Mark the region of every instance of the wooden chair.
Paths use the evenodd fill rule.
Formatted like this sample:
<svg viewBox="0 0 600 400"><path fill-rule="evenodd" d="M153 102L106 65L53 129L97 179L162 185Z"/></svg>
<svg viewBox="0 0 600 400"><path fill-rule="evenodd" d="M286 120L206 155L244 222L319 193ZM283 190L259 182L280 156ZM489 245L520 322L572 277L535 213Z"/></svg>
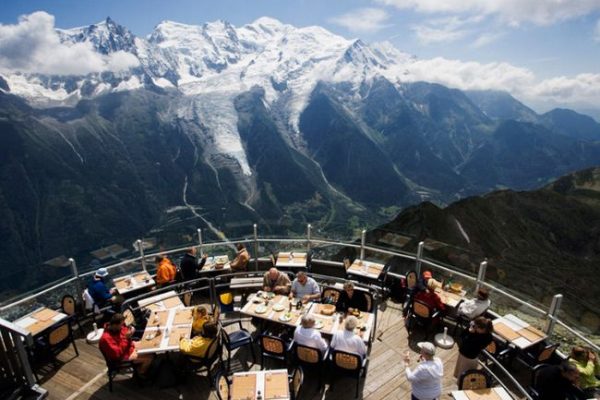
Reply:
<svg viewBox="0 0 600 400"><path fill-rule="evenodd" d="M341 294L340 290L336 288L332 287L325 287L322 292L321 301L322 303L331 304L336 304Z"/></svg>
<svg viewBox="0 0 600 400"><path fill-rule="evenodd" d="M200 372L204 367L207 372L207 377L211 386L213 385L213 381L211 373L211 368L215 361L221 358L222 345L221 344L221 335L219 333L210 344L203 358L187 354L182 354L186 361L186 369L191 372L196 373Z"/></svg>
<svg viewBox="0 0 600 400"><path fill-rule="evenodd" d="M214 384L216 391L217 396L219 400L229 400L231 396L230 395L230 387L231 383L224 370L219 370L215 376L215 384Z"/></svg>
<svg viewBox="0 0 600 400"><path fill-rule="evenodd" d="M377 282L381 291L382 297L382 301L386 299L389 294L390 290L386 286L387 278L389 271L391 267L391 263L387 262L384 266L381 273L377 279Z"/></svg>
<svg viewBox="0 0 600 400"><path fill-rule="evenodd" d="M182 298L182 302L186 307L190 307L192 302L193 293L191 291L187 291L183 293Z"/></svg>
<svg viewBox="0 0 600 400"><path fill-rule="evenodd" d="M114 362L109 360L101 349L101 353L105 360L107 367L107 373L109 384L109 390L112 394L113 390L113 381L115 377L119 374L133 374L135 377L135 370L133 362L129 361L120 361Z"/></svg>
<svg viewBox="0 0 600 400"><path fill-rule="evenodd" d="M440 314L440 312L432 308L427 304L419 300L414 300L411 308L408 314L407 329L410 335L415 323L426 328L427 332L426 338L430 336L431 327L435 318L437 318Z"/></svg>
<svg viewBox="0 0 600 400"><path fill-rule="evenodd" d="M281 337L271 335L264 333L259 337L259 342L261 350L261 370L265 368L265 358L268 358L277 360L282 361L287 365L287 355L291 348L291 344L286 343Z"/></svg>
<svg viewBox="0 0 600 400"><path fill-rule="evenodd" d="M298 399L301 388L303 384L304 374L303 370L301 366L297 366L292 373L288 376L289 382L291 399L294 400Z"/></svg>
<svg viewBox="0 0 600 400"><path fill-rule="evenodd" d="M222 326L226 326L234 324L239 324L239 330L229 333L222 329L221 331L222 333L223 345L227 350L228 354L227 365L227 372L229 373L230 370L231 354L233 351L244 346L249 346L250 348L254 363L256 362L256 358L253 345L254 342L252 337L248 330L244 329L242 326L241 319L236 321L232 321L225 323L221 322L220 325Z"/></svg>
<svg viewBox="0 0 600 400"><path fill-rule="evenodd" d="M481 370L474 369L470 369L463 372L459 378L458 387L459 390L472 390L485 389L491 387L491 380L487 373Z"/></svg>
<svg viewBox="0 0 600 400"><path fill-rule="evenodd" d="M366 310L362 310L360 311L370 312L368 313L373 312L373 303L374 303L373 299L373 295L369 292L358 291L360 292L358 293L362 292L365 297L367 306L366 305L367 309Z"/></svg>
<svg viewBox="0 0 600 400"><path fill-rule="evenodd" d="M522 351L517 354L517 358L530 369L532 370L536 365L544 363L548 364L552 364L552 359L556 351L560 344L544 344L543 342L537 347L530 351Z"/></svg>
<svg viewBox="0 0 600 400"><path fill-rule="evenodd" d="M356 386L355 397L358 397L359 391L360 376L367 372L366 371L368 360L367 356L363 359L357 354L336 350L331 351L331 357L334 368L337 372L354 377L356 380ZM330 386L333 387L333 380Z"/></svg>
<svg viewBox="0 0 600 400"><path fill-rule="evenodd" d="M503 363L513 355L514 349L508 346L507 342L502 342L494 338L488 345L481 354L480 357L488 366L494 364L490 359L491 356L501 363Z"/></svg>
<svg viewBox="0 0 600 400"><path fill-rule="evenodd" d="M320 349L312 347L302 345L295 343L294 346L294 351L295 357L298 363L303 366L311 368L314 368L321 373L318 373L319 385L319 390L322 385L322 378L326 370L324 367L327 359L329 355L329 349L326 349L324 354Z"/></svg>
<svg viewBox="0 0 600 400"><path fill-rule="evenodd" d="M58 359L55 357L72 343L76 355L80 356L73 336L72 327L69 319L63 321L51 328L41 337L36 340L36 346L41 355L49 356L56 368L58 365Z"/></svg>
<svg viewBox="0 0 600 400"><path fill-rule="evenodd" d="M61 309L63 313L69 316L71 320L77 324L79 331L85 335L85 333L80 323L79 316L80 316L77 310L77 306L75 298L71 295L64 295L61 301Z"/></svg>

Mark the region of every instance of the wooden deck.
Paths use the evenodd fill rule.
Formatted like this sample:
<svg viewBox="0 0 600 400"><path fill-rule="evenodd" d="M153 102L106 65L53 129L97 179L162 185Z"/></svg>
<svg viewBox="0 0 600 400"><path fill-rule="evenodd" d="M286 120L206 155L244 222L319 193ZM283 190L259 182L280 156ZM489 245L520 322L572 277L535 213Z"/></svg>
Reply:
<svg viewBox="0 0 600 400"><path fill-rule="evenodd" d="M134 399L217 399L216 395L210 389L208 380L205 375L190 376L175 387L164 389L158 388L158 382L146 383L140 387L130 376L120 375L115 380L113 393L109 392L105 363L96 345L87 344L84 339L77 339L77 345L80 353L79 358L75 356L72 346L59 355L60 367L56 369L50 366L49 370L41 372L41 386L49 391L49 399ZM408 349L412 350L416 358L416 343L424 338L416 334L409 339L403 324L400 305L389 301L380 306L378 325L371 351L367 377L361 381L360 390L362 394L359 398L372 400L387 399L410 399L410 385L407 381L402 361L404 352ZM303 399L346 399L353 398L355 381L350 378L337 378L332 390L329 384L332 378L326 377L324 388L317 390L317 378L314 372L307 371L300 396ZM452 373L457 355L456 346L449 350L438 349L437 355L443 360L444 366L443 399L451 399L450 392L457 389ZM250 352L243 348L233 355L232 366L233 372L248 369L259 369L260 365L252 365ZM176 362L176 354L168 359ZM254 329L249 323L248 328ZM274 369L276 364L270 364Z"/></svg>

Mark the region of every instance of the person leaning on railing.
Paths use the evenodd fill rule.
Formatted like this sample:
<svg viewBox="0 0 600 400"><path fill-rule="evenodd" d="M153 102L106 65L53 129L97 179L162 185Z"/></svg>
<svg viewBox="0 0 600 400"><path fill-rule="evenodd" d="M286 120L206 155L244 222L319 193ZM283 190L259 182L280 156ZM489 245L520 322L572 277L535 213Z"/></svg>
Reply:
<svg viewBox="0 0 600 400"><path fill-rule="evenodd" d="M235 272L247 271L247 267L250 259L250 255L245 247L242 243L236 245L237 250L237 254L235 258L231 261L230 265L231 269Z"/></svg>
<svg viewBox="0 0 600 400"><path fill-rule="evenodd" d="M567 361L563 361L560 365L549 365L539 370L537 374L535 388L539 395L538 400L585 400L586 398L583 392L577 385L579 378L579 373L576 367Z"/></svg>
<svg viewBox="0 0 600 400"><path fill-rule="evenodd" d="M569 360L579 371L579 387L583 390L588 398L600 398L600 380L597 378L600 377L600 361L597 354L590 350L580 346L574 346L571 352Z"/></svg>

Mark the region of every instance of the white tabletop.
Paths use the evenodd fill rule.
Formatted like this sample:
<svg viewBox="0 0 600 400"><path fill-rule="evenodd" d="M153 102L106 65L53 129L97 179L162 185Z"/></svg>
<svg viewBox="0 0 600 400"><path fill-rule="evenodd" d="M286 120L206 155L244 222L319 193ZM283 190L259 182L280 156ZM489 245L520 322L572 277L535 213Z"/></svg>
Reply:
<svg viewBox="0 0 600 400"><path fill-rule="evenodd" d="M137 350L139 354L156 353L174 351L179 351L179 340L174 344L170 345L169 342L172 331L177 328L185 328L186 332L183 337L190 338L191 336L192 323L176 324L174 322L175 316L178 311L183 310L180 308L173 308L165 311L169 312L165 326L155 327L146 327L143 335L140 341L144 341L149 334L156 334L159 330L162 334L162 338L158 347L145 348L141 348ZM194 309L191 306L189 310Z"/></svg>
<svg viewBox="0 0 600 400"><path fill-rule="evenodd" d="M278 257L276 263L276 267L295 268L302 268L306 267L307 261L307 253L303 252L279 252ZM292 256L290 259L290 255Z"/></svg>
<svg viewBox="0 0 600 400"><path fill-rule="evenodd" d="M513 398L504 388L500 387L491 388L489 395L485 395L486 390L480 390L474 391L470 390L456 391L452 391L452 395L455 400L471 400L468 395L471 393L476 394L479 396L486 396L482 398L493 400L499 399L504 400L513 400ZM479 400L483 397L478 397Z"/></svg>
<svg viewBox="0 0 600 400"><path fill-rule="evenodd" d="M119 277L112 279L119 294L124 295L130 292L140 289L146 288L155 285L155 280L145 271L140 271L127 275ZM117 287L117 284L125 280L129 280L130 284L126 287L121 288ZM143 277L148 278L143 280Z"/></svg>
<svg viewBox="0 0 600 400"><path fill-rule="evenodd" d="M345 271L350 274L361 276L373 279L377 279L381 274L383 270L384 266L383 264L362 260L364 261L355 260L353 264Z"/></svg>
<svg viewBox="0 0 600 400"><path fill-rule="evenodd" d="M147 297L138 301L139 306L143 308L155 303L157 309L181 308L185 306L183 304L179 299L177 292L173 291L169 291L153 296ZM171 299L177 299L177 305L172 307L165 303L165 300Z"/></svg>
<svg viewBox="0 0 600 400"><path fill-rule="evenodd" d="M235 377L243 377L252 375L256 375L256 383L254 396L252 400L256 399L259 392L260 392L263 399L266 398L265 389L265 381L268 375L275 374L280 374L285 375L287 381L288 373L286 369L280 369L276 370L264 370L258 371L238 372L233 375L233 382L231 390L232 399L235 394ZM289 399L289 386L287 386L287 396L274 398L270 398L270 400L285 400ZM234 400L240 399L244 397L236 396ZM244 396L245 394L241 395Z"/></svg>

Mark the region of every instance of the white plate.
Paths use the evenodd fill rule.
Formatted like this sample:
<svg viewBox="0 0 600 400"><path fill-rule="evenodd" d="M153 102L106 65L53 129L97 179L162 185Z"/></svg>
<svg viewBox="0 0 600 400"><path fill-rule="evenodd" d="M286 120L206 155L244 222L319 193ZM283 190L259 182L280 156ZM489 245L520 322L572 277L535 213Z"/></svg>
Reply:
<svg viewBox="0 0 600 400"><path fill-rule="evenodd" d="M322 329L324 325L322 321L320 320L316 320L315 323L314 328L317 329Z"/></svg>
<svg viewBox="0 0 600 400"><path fill-rule="evenodd" d="M262 314L266 313L267 309L268 308L263 305L260 305L256 307L255 312L257 314Z"/></svg>
<svg viewBox="0 0 600 400"><path fill-rule="evenodd" d="M288 315L284 314L279 317L279 319L280 321L285 322L289 322L291 320L291 316L286 316Z"/></svg>
<svg viewBox="0 0 600 400"><path fill-rule="evenodd" d="M273 310L279 312L279 311L283 311L285 308L285 306L281 304L278 303L273 306Z"/></svg>

